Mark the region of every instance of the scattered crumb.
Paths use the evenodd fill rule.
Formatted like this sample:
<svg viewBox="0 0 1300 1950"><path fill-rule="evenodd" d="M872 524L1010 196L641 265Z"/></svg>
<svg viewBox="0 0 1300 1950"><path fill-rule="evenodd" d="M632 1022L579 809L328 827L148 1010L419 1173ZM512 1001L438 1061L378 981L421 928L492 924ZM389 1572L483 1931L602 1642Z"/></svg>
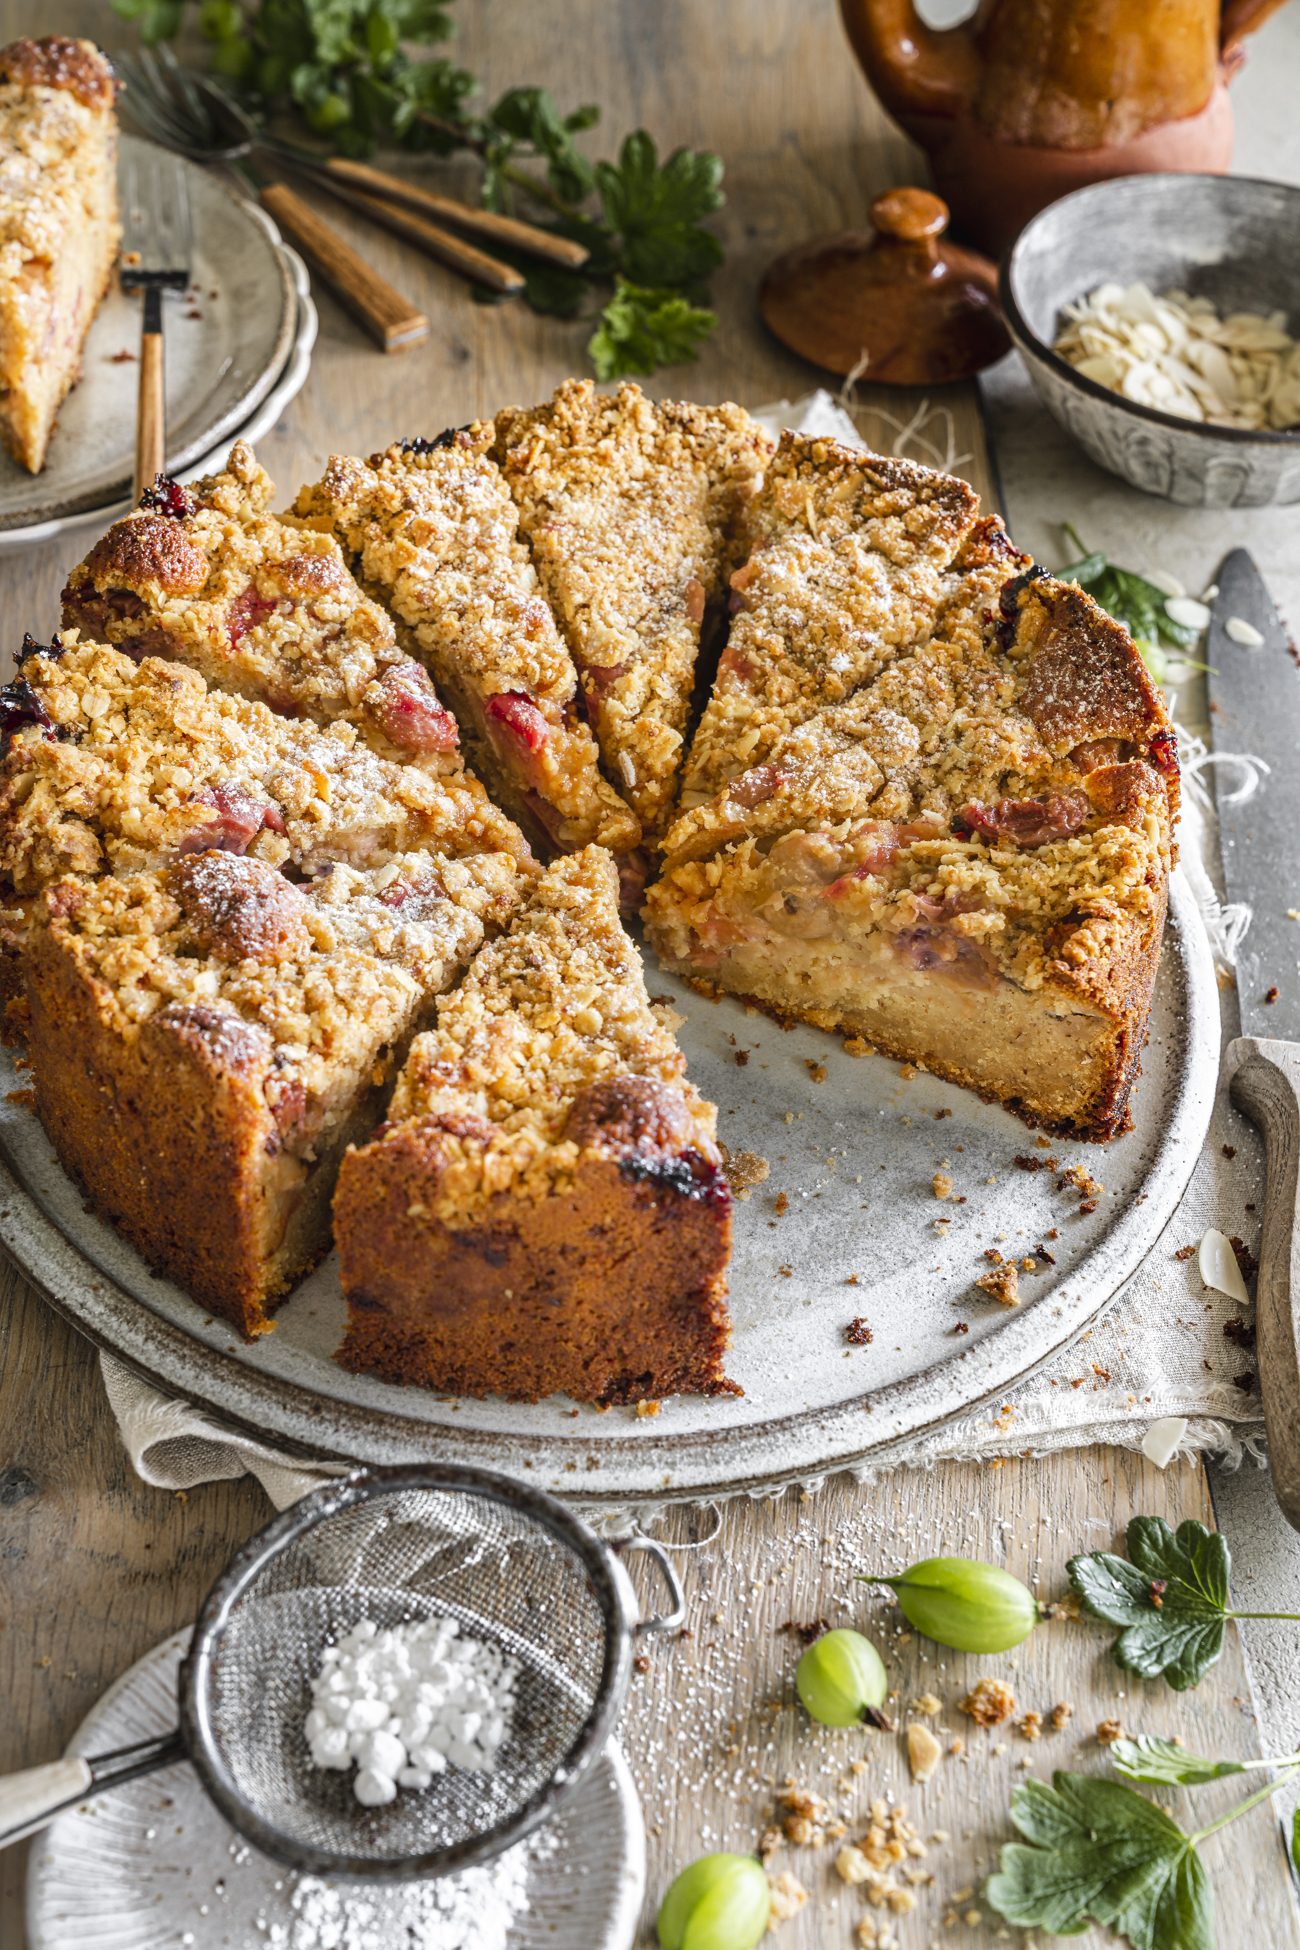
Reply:
<svg viewBox="0 0 1300 1950"><path fill-rule="evenodd" d="M1063 1701L1057 1703L1052 1709L1048 1717L1048 1725L1051 1730L1058 1732L1063 1730L1073 1717L1074 1711L1072 1704Z"/></svg>
<svg viewBox="0 0 1300 1950"><path fill-rule="evenodd" d="M932 1192L935 1199L940 1200L948 1200L952 1195L954 1187L952 1177L945 1171L936 1171L932 1179Z"/></svg>
<svg viewBox="0 0 1300 1950"><path fill-rule="evenodd" d="M856 1286L860 1284L859 1274L853 1273L845 1277L845 1284L851 1286Z"/></svg>
<svg viewBox="0 0 1300 1950"><path fill-rule="evenodd" d="M1198 1250L1198 1244L1194 1242L1176 1249L1173 1257L1178 1261L1184 1262L1195 1256Z"/></svg>
<svg viewBox="0 0 1300 1950"><path fill-rule="evenodd" d="M1023 1740L1036 1743L1042 1736L1042 1717L1038 1712L1031 1710L1025 1713L1016 1724L1016 1731Z"/></svg>
<svg viewBox="0 0 1300 1950"><path fill-rule="evenodd" d="M783 1190L776 1194L773 1200L773 1210L777 1217L783 1216L788 1211L790 1203L788 1194Z"/></svg>
<svg viewBox="0 0 1300 1950"><path fill-rule="evenodd" d="M980 1679L970 1693L959 1704L959 1710L982 1728L988 1729L1003 1723L1014 1714L1016 1703L1013 1691L1003 1681L986 1677Z"/></svg>
<svg viewBox="0 0 1300 1950"><path fill-rule="evenodd" d="M770 1174L770 1163L760 1154L747 1150L731 1153L723 1146L723 1156L727 1177L734 1195L739 1200L747 1199L754 1188L767 1180Z"/></svg>
<svg viewBox="0 0 1300 1950"><path fill-rule="evenodd" d="M814 1059L804 1059L805 1066L812 1081L817 1084L825 1082L828 1073L825 1065Z"/></svg>
<svg viewBox="0 0 1300 1950"><path fill-rule="evenodd" d="M778 1818L784 1838L793 1846L822 1847L826 1838L826 1827L830 1811L826 1802L820 1795L792 1786L784 1789L778 1798Z"/></svg>
<svg viewBox="0 0 1300 1950"><path fill-rule="evenodd" d="M874 1340L873 1331L865 1319L860 1316L851 1320L845 1329L845 1338L851 1345L868 1345Z"/></svg>
<svg viewBox="0 0 1300 1950"><path fill-rule="evenodd" d="M1116 1718L1107 1718L1100 1723L1096 1730L1096 1741L1103 1746L1110 1746L1124 1737L1124 1730L1121 1722Z"/></svg>
<svg viewBox="0 0 1300 1950"><path fill-rule="evenodd" d="M770 1904L770 1917L772 1922L779 1924L795 1916L807 1901L807 1891L790 1870L784 1870L775 1875L769 1874Z"/></svg>
<svg viewBox="0 0 1300 1950"><path fill-rule="evenodd" d="M777 1269L779 1277L790 1278L793 1276L793 1269L791 1265L785 1264L780 1264Z"/></svg>
<svg viewBox="0 0 1300 1950"><path fill-rule="evenodd" d="M1056 1170L1057 1162L1055 1157L1038 1158L1027 1154L1014 1155L1012 1162L1017 1169L1029 1173L1034 1173L1046 1170Z"/></svg>
<svg viewBox="0 0 1300 1950"><path fill-rule="evenodd" d="M1020 1304L1018 1269L1014 1262L1003 1262L975 1279L975 1285L987 1293L1004 1307L1013 1308Z"/></svg>
<svg viewBox="0 0 1300 1950"><path fill-rule="evenodd" d="M644 1399L635 1404L635 1413L638 1418L646 1418L655 1417L660 1414L662 1405L659 1400Z"/></svg>
<svg viewBox="0 0 1300 1950"><path fill-rule="evenodd" d="M927 1718L935 1718L942 1710L942 1703L939 1698L930 1692L926 1692L915 1701L914 1706L916 1712Z"/></svg>
<svg viewBox="0 0 1300 1950"><path fill-rule="evenodd" d="M806 1647L830 1629L828 1620L822 1616L816 1619L804 1621L788 1620L776 1628L778 1632L788 1634L798 1638L801 1644Z"/></svg>
<svg viewBox="0 0 1300 1950"><path fill-rule="evenodd" d="M842 1047L846 1053L852 1057L865 1057L875 1054L874 1047L862 1037L850 1037L843 1040Z"/></svg>
<svg viewBox="0 0 1300 1950"><path fill-rule="evenodd" d="M1279 998L1280 991L1278 985L1272 984L1266 991L1263 997L1264 1003L1270 1005L1276 1003Z"/></svg>
<svg viewBox="0 0 1300 1950"><path fill-rule="evenodd" d="M1241 1317L1235 1317L1224 1323L1223 1330L1224 1336L1241 1349L1248 1351L1254 1347L1256 1342L1256 1330Z"/></svg>
<svg viewBox="0 0 1300 1950"><path fill-rule="evenodd" d="M920 1784L927 1782L932 1776L942 1755L941 1745L929 1728L919 1722L911 1722L906 1729L906 1742L909 1769L914 1782Z"/></svg>

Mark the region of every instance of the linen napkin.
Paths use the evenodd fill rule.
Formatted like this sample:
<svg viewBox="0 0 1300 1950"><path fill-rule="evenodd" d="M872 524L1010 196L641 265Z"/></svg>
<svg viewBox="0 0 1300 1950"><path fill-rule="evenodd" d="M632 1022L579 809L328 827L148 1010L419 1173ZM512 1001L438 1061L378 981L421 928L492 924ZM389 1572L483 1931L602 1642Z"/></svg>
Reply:
<svg viewBox="0 0 1300 1950"><path fill-rule="evenodd" d="M890 1455L888 1468L1103 1444L1145 1449L1158 1462L1194 1450L1216 1451L1230 1460L1261 1453L1262 1411L1254 1374L1252 1309L1203 1285L1194 1250L1212 1227L1241 1242L1245 1256L1257 1250L1263 1179L1262 1149L1253 1127L1235 1112L1221 1086L1205 1145L1184 1197L1166 1232L1099 1321L1057 1359L1001 1399ZM278 1508L347 1467L324 1459L307 1461L222 1424L158 1390L107 1352L100 1356L106 1391L131 1461L143 1481L173 1490L252 1473ZM1204 919L1220 971L1223 1039L1237 1033L1236 1002L1230 972L1249 915L1221 902L1217 890L1219 840L1206 780L1211 765L1235 767L1234 789L1248 792L1257 780L1250 758L1208 753L1195 736L1179 732L1184 785L1180 867ZM786 426L862 444L845 406L820 390L796 402L779 402L755 414L775 433ZM900 431L900 448L916 423Z"/></svg>

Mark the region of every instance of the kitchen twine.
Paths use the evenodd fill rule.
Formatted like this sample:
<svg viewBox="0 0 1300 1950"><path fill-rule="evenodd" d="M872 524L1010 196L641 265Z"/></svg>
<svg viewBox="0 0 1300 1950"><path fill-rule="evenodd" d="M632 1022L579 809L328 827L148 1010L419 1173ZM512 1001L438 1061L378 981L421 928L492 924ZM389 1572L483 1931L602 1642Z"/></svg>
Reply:
<svg viewBox="0 0 1300 1950"><path fill-rule="evenodd" d="M1009 1391L1002 1401L957 1419L890 1456L887 1468L1048 1452L1097 1444L1144 1450L1163 1465L1174 1455L1213 1450L1233 1465L1262 1458L1262 1411L1253 1376L1253 1357L1223 1330L1244 1311L1237 1302L1203 1288L1194 1254L1181 1261L1174 1254L1214 1227L1257 1250L1263 1187L1262 1147L1253 1127L1233 1109L1221 1084L1204 1148L1171 1225L1101 1319L1041 1372ZM350 1466L324 1459L305 1460L224 1425L180 1399L169 1397L106 1351L99 1355L107 1396L133 1467L144 1482L175 1491L251 1473L279 1509ZM1250 756L1210 752L1196 735L1179 730L1183 796L1179 872L1193 891L1221 972L1221 1026L1225 1042L1237 1033L1238 1009L1230 972L1251 919L1248 907L1222 902L1217 889L1218 835L1209 779L1211 767L1229 775L1233 799L1251 796L1267 768ZM820 390L795 403L779 402L755 415L776 433L783 425L862 444L844 404ZM919 414L897 426L895 448L934 465L944 453ZM631 1514L601 1511L601 1527L627 1528ZM702 1548L716 1532L716 1524L687 1547ZM869 1464L852 1473L866 1481L875 1473Z"/></svg>

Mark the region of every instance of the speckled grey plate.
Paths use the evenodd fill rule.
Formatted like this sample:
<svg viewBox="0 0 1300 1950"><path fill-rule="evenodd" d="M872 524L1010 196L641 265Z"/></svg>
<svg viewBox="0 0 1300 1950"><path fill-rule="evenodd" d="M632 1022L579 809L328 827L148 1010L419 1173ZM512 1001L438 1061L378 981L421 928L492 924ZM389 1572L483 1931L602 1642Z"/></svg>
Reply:
<svg viewBox="0 0 1300 1950"><path fill-rule="evenodd" d="M1091 1216L1058 1189L1052 1173L1016 1169L1016 1155L1047 1156L1017 1119L963 1091L880 1058L851 1059L834 1038L811 1029L783 1030L735 1002L707 1003L649 969L651 992L675 994L687 1022L681 1036L694 1080L719 1106L725 1143L767 1159L771 1176L737 1207L731 1300L736 1333L728 1368L746 1392L735 1399L671 1398L654 1417L575 1406L559 1396L536 1406L445 1399L348 1374L330 1358L342 1332L343 1304L333 1260L306 1280L279 1314L277 1331L250 1347L145 1266L109 1227L88 1215L31 1114L5 1094L22 1078L0 1079L0 1241L59 1309L90 1335L179 1396L308 1454L377 1462L430 1458L471 1460L517 1473L584 1500L676 1499L763 1488L874 1459L1001 1392L1052 1357L1099 1314L1158 1239L1184 1190L1207 1128L1220 1055L1218 1000L1211 954L1190 892L1177 879L1132 1131L1106 1147L1053 1144L1061 1160L1080 1159L1106 1188ZM1023 1257L1055 1226L1055 1265L1021 1279L1022 1307L1008 1312L972 1286L991 1244ZM870 1345L849 1346L844 1329L858 1315L873 1329ZM936 1202L931 1183L940 1169L952 1176L954 1201Z"/></svg>
<svg viewBox="0 0 1300 1950"><path fill-rule="evenodd" d="M189 1767L183 1764L118 1788L91 1804L61 1815L34 1845L28 1874L27 1928L30 1950L249 1950L269 1942L292 1943L291 1876L240 1843L207 1798ZM637 1793L622 1753L613 1743L539 1837L521 1845L528 1852L527 1907L510 1926L506 1950L553 1950L560 1943L596 1950L628 1950L646 1882L644 1832ZM175 1725L177 1670L190 1633L181 1631L145 1655L105 1694L76 1733L68 1751L81 1754L111 1751L165 1732ZM392 1920L392 1950L405 1941L400 1889L365 1893Z"/></svg>
<svg viewBox="0 0 1300 1950"><path fill-rule="evenodd" d="M249 416L285 364L299 315L293 280L274 227L254 205L233 195L218 178L191 163L181 162L189 184L193 222L192 278L196 297L165 301L168 471L179 471L206 453ZM106 510L130 489L134 452L141 304L122 293L115 274L86 343L82 377L62 406L43 473L33 477L0 452L0 533ZM154 146L124 135L121 154L135 154L143 167L171 166L170 158Z"/></svg>

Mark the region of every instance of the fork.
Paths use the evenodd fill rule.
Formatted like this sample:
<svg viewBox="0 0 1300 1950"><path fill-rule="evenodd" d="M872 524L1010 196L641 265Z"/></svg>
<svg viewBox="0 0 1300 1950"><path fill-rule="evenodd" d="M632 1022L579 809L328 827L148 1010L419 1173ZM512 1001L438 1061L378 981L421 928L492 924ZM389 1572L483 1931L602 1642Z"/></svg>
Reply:
<svg viewBox="0 0 1300 1950"><path fill-rule="evenodd" d="M190 283L192 232L189 192L183 164L175 158L142 168L136 155L129 156L125 168L121 286L126 295L142 295L142 327L137 412L134 494L136 501L165 470L166 441L163 294L183 293Z"/></svg>
<svg viewBox="0 0 1300 1950"><path fill-rule="evenodd" d="M386 353L401 350L427 337L428 319L385 279L336 231L285 184L261 182L246 160L252 143L231 120L219 121L217 104L205 79L188 75L165 49L162 57L150 52L138 59L115 55L115 65L127 83L123 105L140 131L161 146L201 165L225 164L239 171L266 211L301 250L317 272Z"/></svg>

